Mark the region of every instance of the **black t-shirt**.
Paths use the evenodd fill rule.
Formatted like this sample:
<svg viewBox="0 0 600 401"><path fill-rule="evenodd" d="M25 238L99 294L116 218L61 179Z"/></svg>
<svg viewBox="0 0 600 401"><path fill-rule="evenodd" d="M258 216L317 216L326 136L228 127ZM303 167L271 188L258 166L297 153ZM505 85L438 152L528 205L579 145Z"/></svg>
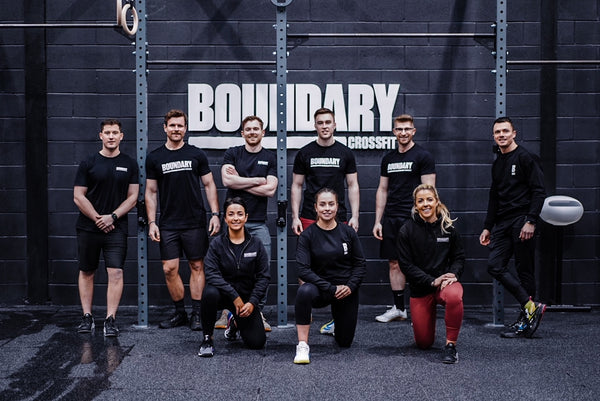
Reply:
<svg viewBox="0 0 600 401"><path fill-rule="evenodd" d="M382 160L381 165L380 175L384 177L388 177L388 191L386 204L384 214L390 217L402 217L409 218L413 204L412 194L415 188L421 184L421 176L435 173L435 162L433 156L419 145L415 144L411 149L404 153L400 153L396 148L385 155Z"/></svg>
<svg viewBox="0 0 600 401"><path fill-rule="evenodd" d="M91 203L99 214L103 215L112 213L127 197L129 185L138 183L138 167L135 160L123 153L111 158L95 153L80 163L75 179L74 185L87 188L86 197ZM95 222L80 212L76 224L76 228L86 231L103 232L95 226ZM127 215L119 216L115 226L127 232Z"/></svg>
<svg viewBox="0 0 600 401"><path fill-rule="evenodd" d="M198 148L186 143L182 148L175 150L170 150L164 145L151 152L146 159L147 178L157 180L160 209L159 227L162 229L175 230L206 227L206 211L202 196L199 178L211 172L205 152Z"/></svg>
<svg viewBox="0 0 600 401"><path fill-rule="evenodd" d="M335 293L335 285L347 285L353 293L358 289L366 272L366 264L362 247L357 234L352 227L340 223L332 230L324 230L314 223L302 232L298 240L296 258L299 277L306 282L316 285L321 291Z"/></svg>
<svg viewBox="0 0 600 401"><path fill-rule="evenodd" d="M244 145L229 148L225 153L223 163L233 165L241 177L267 177L268 175L277 176L276 165L276 156L274 152L263 148L258 153L251 153L246 150ZM252 194L244 190L227 188L226 198L238 196L245 200L249 217L248 221L257 222L265 222L267 213L268 199L269 198Z"/></svg>
<svg viewBox="0 0 600 401"><path fill-rule="evenodd" d="M305 188L300 216L307 219L316 220L316 213L314 209L315 195L319 190L326 187L335 190L338 196L339 206L337 216L340 221L347 221L347 210L345 200L345 179L347 174L352 174L357 172L355 157L352 151L346 146L336 141L332 146L322 147L315 140L301 148L295 157L293 169L293 173L305 175Z"/></svg>

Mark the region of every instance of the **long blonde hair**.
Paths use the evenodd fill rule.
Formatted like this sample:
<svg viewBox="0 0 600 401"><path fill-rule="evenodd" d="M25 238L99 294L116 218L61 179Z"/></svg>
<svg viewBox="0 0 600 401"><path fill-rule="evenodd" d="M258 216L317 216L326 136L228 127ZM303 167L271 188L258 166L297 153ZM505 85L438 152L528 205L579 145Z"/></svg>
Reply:
<svg viewBox="0 0 600 401"><path fill-rule="evenodd" d="M448 229L453 227L453 222L458 219L451 219L450 213L448 209L441 201L438 193L435 187L429 184L421 184L415 188L413 192L413 206L411 211L413 218L418 214L415 203L418 192L427 190L432 192L434 195L434 197L438 203L437 207L436 214L441 220L441 228L443 233L447 234L449 233Z"/></svg>

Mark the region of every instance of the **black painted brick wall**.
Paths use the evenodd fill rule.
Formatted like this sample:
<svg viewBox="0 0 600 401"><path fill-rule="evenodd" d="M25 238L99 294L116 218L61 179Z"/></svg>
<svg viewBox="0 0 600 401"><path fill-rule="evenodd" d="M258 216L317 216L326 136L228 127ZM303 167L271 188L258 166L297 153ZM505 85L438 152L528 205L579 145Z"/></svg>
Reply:
<svg viewBox="0 0 600 401"><path fill-rule="evenodd" d="M394 114L407 112L417 117L418 141L436 156L439 193L458 219L457 226L463 236L468 257L464 279L466 304L491 304L491 281L485 270L487 251L477 241L485 213L492 155L491 123L495 114L493 40L485 39L414 38L410 39L289 39L289 83L399 83L401 87ZM77 304L77 266L74 227L77 211L72 200L72 184L78 162L100 146L97 136L100 119L111 116L122 119L125 133L124 152L133 155L135 138L134 49L129 40L111 29L49 29L47 33L49 248L49 301L60 304ZM556 187L547 192L572 196L582 201L586 211L581 221L563 230L563 299L564 303L600 305L599 229L600 179L599 103L600 77L597 64L556 67L557 146ZM273 59L275 8L269 0L219 2L154 0L147 2L149 59ZM0 271L0 303L23 302L27 293L24 118L25 114L23 29L0 28ZM493 2L423 0L341 1L295 0L288 8L289 32L492 32L495 10ZM168 108L187 108L187 83L205 82L215 86L221 83L275 82L272 67L200 66L152 66L148 79L149 150L161 145L164 140L160 119ZM386 262L378 259L378 242L370 235L374 216L374 198L383 151L357 151L362 200L359 232L368 258L368 273L361 291L363 303L390 304ZM597 0L557 0L557 58L600 60L600 29ZM540 128L540 107L546 99L540 98L541 72L540 66L509 66L507 92L507 114L515 118L519 143L538 153L545 134ZM509 60L541 58L541 17L539 1L508 0L508 40ZM113 22L114 2L55 0L47 2L47 22ZM149 295L151 304L169 304L156 245L149 247ZM129 241L123 304L137 303L136 242L132 236ZM22 2L0 0L0 23L23 22ZM293 261L296 238L291 235L288 241L290 301L294 298L296 278ZM224 195L219 174L222 151L208 151L221 199ZM96 290L95 303L104 304L104 284ZM273 233L275 207L272 200L269 215ZM106 275L100 268L97 283L106 283ZM288 152L288 163L292 163L295 151ZM129 218L134 235L135 216ZM276 301L273 287L269 301ZM187 274L187 267L182 262L182 273ZM539 274L549 274L542 265Z"/></svg>

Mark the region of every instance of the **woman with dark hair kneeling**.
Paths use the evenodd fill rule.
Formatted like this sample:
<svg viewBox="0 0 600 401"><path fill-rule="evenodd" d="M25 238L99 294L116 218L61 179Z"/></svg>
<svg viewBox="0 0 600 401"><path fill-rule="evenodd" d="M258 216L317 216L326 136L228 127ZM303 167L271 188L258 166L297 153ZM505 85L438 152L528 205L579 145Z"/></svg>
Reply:
<svg viewBox="0 0 600 401"><path fill-rule="evenodd" d="M205 272L206 282L201 303L201 314L204 337L198 355L204 357L214 356L213 332L218 310L226 308L232 312L225 335L227 340L235 340L238 330L245 345L252 349L260 349L264 347L266 337L260 312L257 306L267 291L270 279L268 257L261 241L251 236L244 227L248 217L244 200L238 197L226 199L224 206L225 213L224 220L227 225L227 230L211 242L205 261Z"/></svg>
<svg viewBox="0 0 600 401"><path fill-rule="evenodd" d="M421 184L413 192L414 205L411 218L406 222L400 230L396 245L399 257L399 264L410 285L410 312L416 345L422 349L429 349L435 341L436 304L445 305L446 341L442 356L442 363L455 363L459 360L456 345L463 317L463 288L458 280L463 270L465 258L461 240L454 226L448 210L440 200L436 188L430 185Z"/></svg>
<svg viewBox="0 0 600 401"><path fill-rule="evenodd" d="M296 296L295 309L298 342L294 363L299 364L310 363L308 339L313 307L320 308L331 304L331 311L336 325L334 339L340 347L350 347L354 337L356 327L359 302L358 290L366 271L366 264L361 245L355 230L347 225L338 223L336 219L338 207L337 194L332 189L324 188L317 192L315 199L315 207L317 214L317 221L301 233L298 242L296 258L299 278L304 282L299 288Z"/></svg>

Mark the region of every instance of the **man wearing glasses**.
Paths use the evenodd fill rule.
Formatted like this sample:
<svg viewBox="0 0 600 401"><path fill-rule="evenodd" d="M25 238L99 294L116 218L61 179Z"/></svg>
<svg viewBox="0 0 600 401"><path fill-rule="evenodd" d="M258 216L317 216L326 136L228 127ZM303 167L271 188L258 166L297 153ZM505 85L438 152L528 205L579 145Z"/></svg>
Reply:
<svg viewBox="0 0 600 401"><path fill-rule="evenodd" d="M378 322L386 323L395 320L405 320L407 316L404 301L404 291L406 280L399 266L395 243L397 235L404 222L410 217L413 203L412 194L415 187L423 183L435 186L435 161L431 154L413 141L416 131L412 115L404 114L395 118L393 131L398 143L398 148L389 152L382 158L379 184L376 194L375 222L372 230L374 237L381 241L380 248L380 256L389 260L389 277L394 300L393 307L375 318Z"/></svg>

